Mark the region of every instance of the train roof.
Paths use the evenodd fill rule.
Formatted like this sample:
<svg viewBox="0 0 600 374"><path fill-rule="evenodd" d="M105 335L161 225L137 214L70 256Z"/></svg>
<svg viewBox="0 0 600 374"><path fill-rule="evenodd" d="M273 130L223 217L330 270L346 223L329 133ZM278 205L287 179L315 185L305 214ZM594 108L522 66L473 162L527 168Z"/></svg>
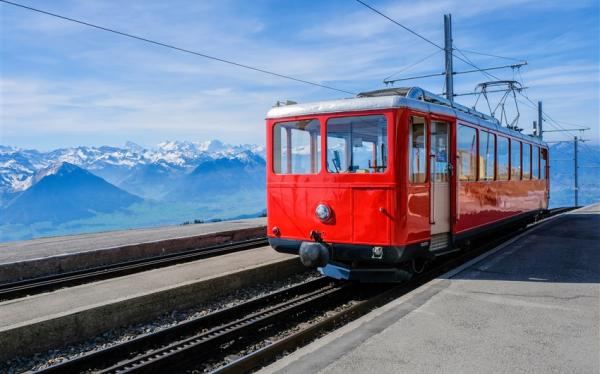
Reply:
<svg viewBox="0 0 600 374"><path fill-rule="evenodd" d="M453 116L460 120L478 125L512 137L522 139L529 142L546 146L546 143L538 138L505 127L495 118L459 104L451 102L445 98L417 87L404 87L378 90L360 93L355 97L343 99L304 103L299 104L295 103L273 107L267 114L267 119L273 119L305 115L381 109L398 108L409 108L430 113Z"/></svg>

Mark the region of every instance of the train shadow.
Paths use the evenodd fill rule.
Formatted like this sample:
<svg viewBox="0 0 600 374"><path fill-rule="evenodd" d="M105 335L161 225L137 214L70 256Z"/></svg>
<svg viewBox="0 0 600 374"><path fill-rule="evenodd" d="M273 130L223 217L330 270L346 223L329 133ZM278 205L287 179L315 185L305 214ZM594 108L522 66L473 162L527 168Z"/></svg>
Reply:
<svg viewBox="0 0 600 374"><path fill-rule="evenodd" d="M450 277L454 280L485 280L564 283L600 283L600 214L578 213L569 213L531 231L493 254L473 264L462 271Z"/></svg>

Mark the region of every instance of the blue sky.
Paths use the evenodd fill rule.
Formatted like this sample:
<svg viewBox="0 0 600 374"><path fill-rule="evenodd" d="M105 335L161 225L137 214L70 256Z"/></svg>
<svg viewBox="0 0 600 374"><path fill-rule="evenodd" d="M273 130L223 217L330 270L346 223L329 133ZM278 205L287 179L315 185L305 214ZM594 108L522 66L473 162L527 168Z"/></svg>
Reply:
<svg viewBox="0 0 600 374"><path fill-rule="evenodd" d="M346 95L245 70L114 35L0 3L0 69L0 144L42 149L82 145L120 145L129 140L148 146L167 140L197 141L217 138L230 143L264 143L264 115L277 100L310 101L342 97ZM383 88L382 79L436 51L433 47L351 0L315 1L236 1L133 1L16 0L24 4L189 49L352 91ZM592 128L585 136L597 144L600 138L599 115L599 17L599 0L549 1L507 0L503 1L453 0L419 2L370 0L370 4L441 45L443 41L443 13L452 12L455 44L459 48L528 60L521 73L529 98L542 100L547 113L568 128L581 124ZM443 68L443 53L438 53L400 76L441 72ZM480 74L456 76L455 92L468 92L486 78ZM520 102L521 125L528 133L537 113ZM493 66L511 61L470 54L466 55L479 66ZM442 77L414 82L434 92L442 92ZM493 72L504 80L513 78L511 69ZM567 134L548 134L548 140L565 139ZM456 71L470 68L455 59ZM473 97L464 97L458 100L470 106Z"/></svg>

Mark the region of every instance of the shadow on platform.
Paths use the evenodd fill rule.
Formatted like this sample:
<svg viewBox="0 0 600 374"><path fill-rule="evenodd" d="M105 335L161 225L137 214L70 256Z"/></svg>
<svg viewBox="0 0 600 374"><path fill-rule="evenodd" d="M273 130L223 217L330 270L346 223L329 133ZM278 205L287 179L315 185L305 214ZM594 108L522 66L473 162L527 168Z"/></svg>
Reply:
<svg viewBox="0 0 600 374"><path fill-rule="evenodd" d="M534 230L510 245L482 261L453 276L452 279L540 282L569 283L600 283L600 214L584 214L570 213L562 216Z"/></svg>

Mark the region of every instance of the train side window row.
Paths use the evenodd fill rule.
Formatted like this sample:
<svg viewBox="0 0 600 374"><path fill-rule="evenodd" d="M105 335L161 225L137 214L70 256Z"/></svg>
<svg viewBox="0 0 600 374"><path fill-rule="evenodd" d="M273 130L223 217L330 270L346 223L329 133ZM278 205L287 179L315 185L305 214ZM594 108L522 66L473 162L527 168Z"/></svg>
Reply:
<svg viewBox="0 0 600 374"><path fill-rule="evenodd" d="M504 180L535 179L546 179L547 150L536 146L468 126L459 124L457 134L457 164L459 181L477 181ZM387 170L387 122L384 116L378 115L332 118L327 123L327 171L331 173L379 173ZM321 171L321 126L317 119L277 123L274 128L273 145L273 169L276 174L315 174ZM428 154L427 125L425 118L411 115L409 130L409 179L411 183L425 183L427 179Z"/></svg>
<svg viewBox="0 0 600 374"><path fill-rule="evenodd" d="M537 146L519 141L464 125L458 125L457 138L457 163L459 180L463 181L512 180L546 179L547 149L541 149ZM477 162L479 167L477 174Z"/></svg>

